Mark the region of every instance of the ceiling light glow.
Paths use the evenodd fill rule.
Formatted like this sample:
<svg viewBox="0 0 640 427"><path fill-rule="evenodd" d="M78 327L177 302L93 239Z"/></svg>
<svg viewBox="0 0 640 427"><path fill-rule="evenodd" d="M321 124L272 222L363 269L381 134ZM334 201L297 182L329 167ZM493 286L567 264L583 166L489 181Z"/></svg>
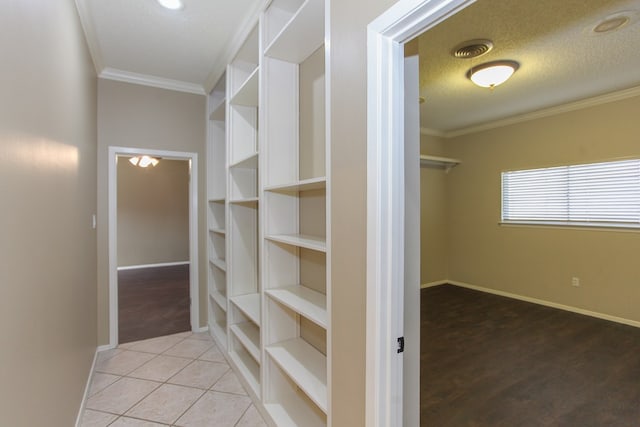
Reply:
<svg viewBox="0 0 640 427"><path fill-rule="evenodd" d="M156 166L159 162L159 160L155 158L145 155L141 156L138 156L132 157L128 160L135 166L137 166L145 168L151 165L152 166Z"/></svg>
<svg viewBox="0 0 640 427"><path fill-rule="evenodd" d="M173 10L179 10L183 8L184 4L182 0L157 0L159 4L168 9Z"/></svg>
<svg viewBox="0 0 640 427"><path fill-rule="evenodd" d="M514 61L508 61L496 61L483 64L473 67L467 72L467 77L475 84L481 87L493 88L503 83L510 78L519 67L518 63Z"/></svg>

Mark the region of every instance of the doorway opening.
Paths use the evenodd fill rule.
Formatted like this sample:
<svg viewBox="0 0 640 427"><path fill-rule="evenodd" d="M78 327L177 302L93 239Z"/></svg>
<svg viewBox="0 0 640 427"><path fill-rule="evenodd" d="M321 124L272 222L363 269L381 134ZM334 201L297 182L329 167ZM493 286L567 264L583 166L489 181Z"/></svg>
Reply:
<svg viewBox="0 0 640 427"><path fill-rule="evenodd" d="M119 344L183 332L190 331L189 276L189 161L140 156L118 156L117 169L117 225L118 247L118 315Z"/></svg>
<svg viewBox="0 0 640 427"><path fill-rule="evenodd" d="M109 310L110 345L114 347L120 343L158 336L179 332L175 329L198 330L198 283L197 196L197 176L197 153L152 150L124 147L109 147L108 193L109 221ZM158 160L157 166L150 165L145 168L134 164L132 157L140 157L144 154ZM161 215L153 214L154 208L164 211Z"/></svg>

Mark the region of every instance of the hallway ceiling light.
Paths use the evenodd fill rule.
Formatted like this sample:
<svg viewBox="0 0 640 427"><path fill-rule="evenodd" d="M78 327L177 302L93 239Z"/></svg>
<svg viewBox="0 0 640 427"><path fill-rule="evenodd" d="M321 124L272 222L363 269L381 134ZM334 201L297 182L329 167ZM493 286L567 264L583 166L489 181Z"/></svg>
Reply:
<svg viewBox="0 0 640 427"><path fill-rule="evenodd" d="M149 165L154 166L156 166L159 162L159 160L155 158L145 155L141 156L135 156L129 159L130 163L131 163L135 166L137 166L145 168L149 166Z"/></svg>
<svg viewBox="0 0 640 427"><path fill-rule="evenodd" d="M173 10L179 10L183 8L184 4L182 0L157 0L159 4L168 9Z"/></svg>
<svg viewBox="0 0 640 427"><path fill-rule="evenodd" d="M492 89L508 80L519 67L519 63L508 60L500 60L486 63L473 67L467 72L467 76L472 82L481 87L487 87Z"/></svg>

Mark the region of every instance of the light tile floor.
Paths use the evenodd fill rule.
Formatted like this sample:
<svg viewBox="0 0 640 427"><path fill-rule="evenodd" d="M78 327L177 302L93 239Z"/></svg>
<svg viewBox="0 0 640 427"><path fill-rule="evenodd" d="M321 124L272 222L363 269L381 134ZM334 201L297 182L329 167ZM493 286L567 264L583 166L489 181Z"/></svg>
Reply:
<svg viewBox="0 0 640 427"><path fill-rule="evenodd" d="M196 427L267 427L236 376L208 334L186 332L120 345L115 349L99 352L81 425L83 427L146 427L163 426Z"/></svg>

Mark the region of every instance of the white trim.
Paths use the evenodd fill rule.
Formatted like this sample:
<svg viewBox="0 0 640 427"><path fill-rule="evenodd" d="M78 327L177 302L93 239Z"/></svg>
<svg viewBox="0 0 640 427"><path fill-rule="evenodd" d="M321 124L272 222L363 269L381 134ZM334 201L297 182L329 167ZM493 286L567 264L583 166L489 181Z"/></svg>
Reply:
<svg viewBox="0 0 640 427"><path fill-rule="evenodd" d="M449 280L445 283L469 289L492 294L532 303L562 310L588 316L614 322L640 328L640 321L636 321L593 311L583 309L575 307L530 297L520 295L484 287L473 285L463 282Z"/></svg>
<svg viewBox="0 0 640 427"><path fill-rule="evenodd" d="M193 328L193 332L196 333L208 332L209 330L209 326L207 325L202 327Z"/></svg>
<svg viewBox="0 0 640 427"><path fill-rule="evenodd" d="M211 92L220 78L226 70L226 67L237 53L253 29L258 23L261 14L272 0L261 0L255 3L254 7L245 13L246 18L243 23L238 26L239 30L236 32L234 37L226 44L226 48L216 59L214 68L209 74L204 83L204 90L207 94Z"/></svg>
<svg viewBox="0 0 640 427"><path fill-rule="evenodd" d="M87 0L75 0L76 7L84 33L89 52L93 62L96 74L100 74L104 67L104 62L102 56L102 52L99 45L97 36L95 32L95 27L87 6Z"/></svg>
<svg viewBox="0 0 640 427"><path fill-rule="evenodd" d="M133 155L146 154L158 157L188 160L190 164L189 193L189 234L190 292L191 301L190 314L190 319L192 330L199 328L199 296L198 253L198 154L193 152L182 152L125 147L109 146L108 151L108 257L109 279L109 346L114 347L118 345L118 311L117 288L117 163L117 155Z"/></svg>
<svg viewBox="0 0 640 427"><path fill-rule="evenodd" d="M402 322L404 301L401 300L404 271L404 160L403 150L404 116L404 50L402 44L472 3L475 0L401 0L367 26L367 234L366 393L366 425L371 427L394 426L402 425L402 357L396 353L396 337L402 336Z"/></svg>
<svg viewBox="0 0 640 427"><path fill-rule="evenodd" d="M84 391L79 410L78 414L76 418L75 427L81 427L82 423L82 419L86 405L86 401L88 400L88 395L91 385L97 358L98 349L95 350L93 359Z"/></svg>
<svg viewBox="0 0 640 427"><path fill-rule="evenodd" d="M452 131L448 131L444 132L425 128L421 128L421 134L439 136L446 138L451 138L464 135L493 129L561 114L597 106L630 98L640 96L640 86L636 86L631 88L589 98L557 106L547 108L503 119L493 121Z"/></svg>
<svg viewBox="0 0 640 427"><path fill-rule="evenodd" d="M181 261L179 262L168 262L164 263L146 264L138 265L122 266L118 266L116 270L121 271L139 269L154 268L174 266L186 265L191 263L188 261Z"/></svg>
<svg viewBox="0 0 640 427"><path fill-rule="evenodd" d="M100 352L110 350L115 348L118 346L114 346L110 344L106 344L108 345L102 345L97 347L97 352Z"/></svg>
<svg viewBox="0 0 640 427"><path fill-rule="evenodd" d="M204 87L199 84L170 79L151 75L142 74L108 67L104 67L99 73L99 78L147 86L176 91L202 95L206 94Z"/></svg>
<svg viewBox="0 0 640 427"><path fill-rule="evenodd" d="M434 281L422 284L421 284L420 288L423 289L438 286L451 283L450 281L446 280L441 280L437 281Z"/></svg>

